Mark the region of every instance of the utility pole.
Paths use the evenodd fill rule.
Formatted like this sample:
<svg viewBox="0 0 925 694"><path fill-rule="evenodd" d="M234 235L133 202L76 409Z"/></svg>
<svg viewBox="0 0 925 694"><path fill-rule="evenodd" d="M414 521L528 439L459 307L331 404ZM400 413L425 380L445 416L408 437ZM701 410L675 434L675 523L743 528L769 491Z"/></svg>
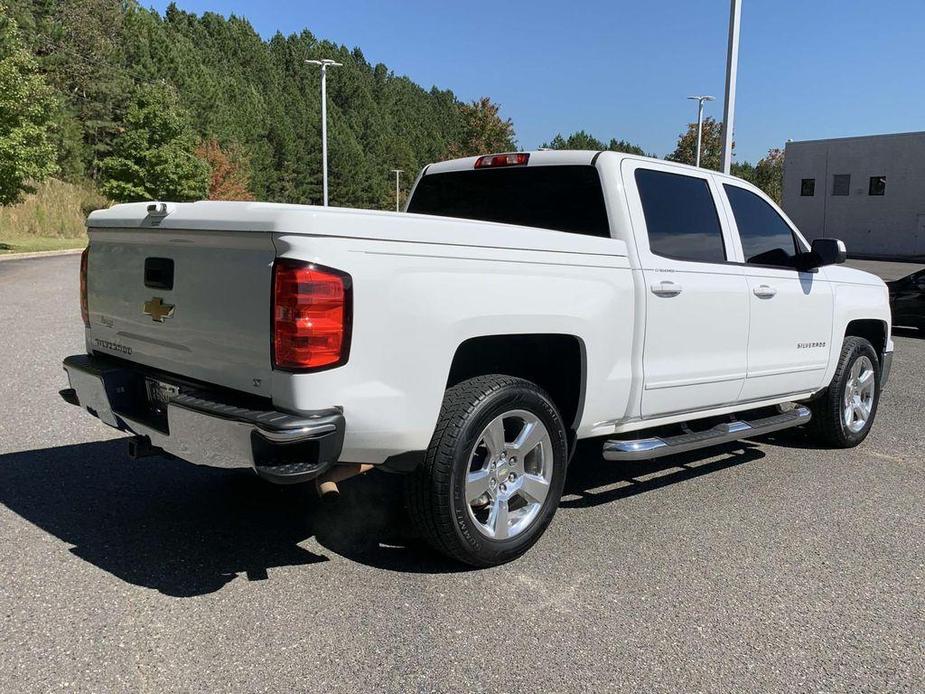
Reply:
<svg viewBox="0 0 925 694"><path fill-rule="evenodd" d="M306 63L321 66L321 89L322 133L322 155L323 177L323 206L328 207L328 169L327 146L327 118L326 95L326 75L328 67L338 67L343 65L330 59L323 59L319 60L305 60Z"/></svg>
<svg viewBox="0 0 925 694"><path fill-rule="evenodd" d="M394 169L390 170L395 174L395 196L396 212L400 212L400 185L399 187L400 176L403 170L398 169Z"/></svg>
<svg viewBox="0 0 925 694"><path fill-rule="evenodd" d="M688 99L698 101L697 139L696 142L696 167L700 168L701 154L702 126L704 102L714 100L714 96L689 96Z"/></svg>
<svg viewBox="0 0 925 694"><path fill-rule="evenodd" d="M736 87L741 9L742 0L730 0L730 15L726 75L725 98L722 132L722 172L729 175L731 168L734 124L735 99Z"/></svg>

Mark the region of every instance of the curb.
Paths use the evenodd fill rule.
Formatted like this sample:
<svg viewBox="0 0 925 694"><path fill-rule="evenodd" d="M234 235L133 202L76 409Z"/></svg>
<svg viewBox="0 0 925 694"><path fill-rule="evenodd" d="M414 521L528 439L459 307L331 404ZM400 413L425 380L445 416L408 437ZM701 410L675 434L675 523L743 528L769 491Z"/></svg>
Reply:
<svg viewBox="0 0 925 694"><path fill-rule="evenodd" d="M45 257L61 256L81 253L84 248L77 248L75 249L70 249L46 251L29 252L6 254L0 254L0 262L11 260L25 259Z"/></svg>

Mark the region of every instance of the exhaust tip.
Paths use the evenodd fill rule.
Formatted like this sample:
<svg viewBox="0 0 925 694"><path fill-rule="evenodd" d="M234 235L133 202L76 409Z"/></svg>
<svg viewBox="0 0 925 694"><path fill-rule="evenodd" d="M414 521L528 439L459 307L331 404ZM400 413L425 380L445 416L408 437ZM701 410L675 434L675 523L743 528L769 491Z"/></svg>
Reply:
<svg viewBox="0 0 925 694"><path fill-rule="evenodd" d="M367 472L374 467L370 464L356 464L349 463L345 464L338 464L329 470L316 480L316 488L319 495L324 501L335 501L339 498L340 494L338 483L355 476Z"/></svg>
<svg viewBox="0 0 925 694"><path fill-rule="evenodd" d="M331 480L325 480L319 482L317 485L317 490L321 500L327 503L332 503L337 501L340 496L340 492L337 483Z"/></svg>

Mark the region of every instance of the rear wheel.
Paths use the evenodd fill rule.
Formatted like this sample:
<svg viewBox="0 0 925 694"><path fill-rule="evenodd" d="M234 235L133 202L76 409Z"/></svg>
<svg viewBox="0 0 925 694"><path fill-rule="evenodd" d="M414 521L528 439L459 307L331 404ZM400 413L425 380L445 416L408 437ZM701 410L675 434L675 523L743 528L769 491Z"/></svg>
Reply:
<svg viewBox="0 0 925 694"><path fill-rule="evenodd" d="M554 515L562 493L567 457L567 438L562 419L548 395L533 383L509 376L493 375L473 378L455 386L446 392L440 419L423 465L408 478L407 496L412 518L432 547L455 559L476 566L492 566L520 557L539 539Z"/></svg>
<svg viewBox="0 0 925 694"><path fill-rule="evenodd" d="M880 396L880 367L877 354L870 342L863 338L851 336L845 338L839 362L831 384L824 394L811 405L813 413L813 426L820 443L837 448L849 448L860 444L867 436L875 418Z"/></svg>

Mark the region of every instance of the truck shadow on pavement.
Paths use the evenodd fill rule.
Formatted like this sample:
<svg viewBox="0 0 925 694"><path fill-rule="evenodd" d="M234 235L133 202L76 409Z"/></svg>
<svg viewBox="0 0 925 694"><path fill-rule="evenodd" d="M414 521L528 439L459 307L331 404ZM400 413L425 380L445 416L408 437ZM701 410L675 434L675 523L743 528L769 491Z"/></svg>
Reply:
<svg viewBox="0 0 925 694"><path fill-rule="evenodd" d="M343 494L334 506L318 501L311 484L283 487L266 484L247 472L215 470L161 457L135 461L127 456L125 439L112 440L0 455L0 502L23 518L71 546L70 553L131 584L147 587L173 597L191 597L215 592L242 574L250 581L268 580L268 570L279 567L308 566L327 561L328 557L300 546L312 536L324 550L373 567L405 573L442 573L467 570L430 550L409 534L400 499L401 478L376 471L342 486ZM765 455L751 443L738 443L714 450L675 456L648 463L602 463L599 445L582 445L571 465L562 507L585 507L606 503L758 459Z"/></svg>
<svg viewBox="0 0 925 694"><path fill-rule="evenodd" d="M270 568L289 566L305 566L327 561L328 557L299 545L314 536L324 548L375 566L409 572L447 572L462 568L432 553L394 545L393 505L377 504L375 497L389 491L387 483L354 485L334 508L319 502L311 485L275 486L262 481L246 471L222 471L158 457L135 461L127 456L125 439L112 440L0 455L0 503L33 524L71 545L71 553L131 584L148 587L170 596L187 597L215 592L243 573L251 581L267 579ZM380 477L398 479L380 472Z"/></svg>
<svg viewBox="0 0 925 694"><path fill-rule="evenodd" d="M749 441L739 441L720 446L643 462L610 462L601 460L599 442L588 441L580 443L570 467L560 508L586 508L612 502L757 460L765 457L765 453Z"/></svg>

